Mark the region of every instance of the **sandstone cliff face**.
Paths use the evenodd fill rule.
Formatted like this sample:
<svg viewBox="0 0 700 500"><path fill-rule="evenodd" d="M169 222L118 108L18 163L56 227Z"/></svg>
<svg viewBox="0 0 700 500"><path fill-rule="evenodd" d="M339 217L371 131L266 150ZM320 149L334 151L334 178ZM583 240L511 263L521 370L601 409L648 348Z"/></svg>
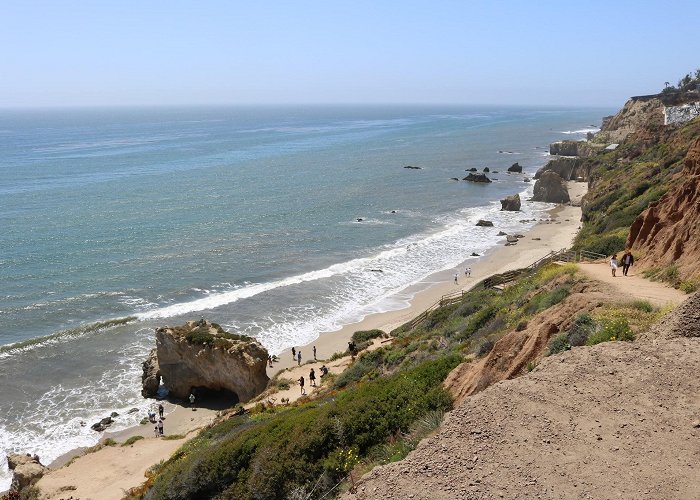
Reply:
<svg viewBox="0 0 700 500"><path fill-rule="evenodd" d="M38 481L48 470L46 467L41 464L38 455L18 454L9 454L7 457L8 468L13 472L13 477L10 491L14 493L18 493Z"/></svg>
<svg viewBox="0 0 700 500"><path fill-rule="evenodd" d="M450 391L458 402L471 395L482 390L499 381L513 378L523 373L527 363L541 358L547 350L550 339L555 335L568 329L578 314L584 311L592 311L606 302L607 294L600 292L600 286L592 283L578 283L572 288L570 296L562 302L532 318L522 331L511 331L496 342L491 352L482 359L469 363L463 363L453 370L445 381L445 385Z"/></svg>
<svg viewBox="0 0 700 500"><path fill-rule="evenodd" d="M535 179L539 179L545 171L554 171L565 180L575 180L580 177L583 181L588 181L590 173L590 166L585 164L584 160L577 158L560 158L553 160L551 160L537 171L534 177Z"/></svg>
<svg viewBox="0 0 700 500"><path fill-rule="evenodd" d="M656 125L663 125L664 121L664 106L660 99L656 98L648 99L632 99L628 100L620 111L610 119L605 121L601 130L594 138L595 142L602 143L620 143L630 134L641 128Z"/></svg>
<svg viewBox="0 0 700 500"><path fill-rule="evenodd" d="M188 322L184 327L174 328L164 327L156 330L157 359L163 383L173 396L186 399L194 389L203 388L213 391L225 390L235 393L241 402L246 402L264 390L269 379L266 374L267 352L257 341L228 334L219 327L203 320L199 322Z"/></svg>
<svg viewBox="0 0 700 500"><path fill-rule="evenodd" d="M642 268L663 267L676 263L683 278L700 275L700 138L697 138L691 146L686 157L684 167L679 176L680 182L656 202L651 204L632 224L626 246L645 256L637 262Z"/></svg>
<svg viewBox="0 0 700 500"><path fill-rule="evenodd" d="M568 203L570 199L567 188L562 177L555 172L551 171L546 171L541 174L534 187L533 194L533 201L537 201L553 203Z"/></svg>
<svg viewBox="0 0 700 500"><path fill-rule="evenodd" d="M550 144L550 155L571 156L581 157L583 158L592 156L601 150L603 146L599 144L590 143L586 141L577 141L565 140Z"/></svg>

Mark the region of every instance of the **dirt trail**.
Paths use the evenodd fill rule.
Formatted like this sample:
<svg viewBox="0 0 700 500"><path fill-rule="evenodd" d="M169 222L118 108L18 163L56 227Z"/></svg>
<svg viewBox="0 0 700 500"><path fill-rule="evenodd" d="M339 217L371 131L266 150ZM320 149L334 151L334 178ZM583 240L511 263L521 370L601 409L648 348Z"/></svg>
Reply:
<svg viewBox="0 0 700 500"><path fill-rule="evenodd" d="M610 268L608 263L581 263L578 267L591 278L608 284L619 292L618 300L623 301L627 298L631 300L639 299L648 301L654 305L663 306L670 304L677 305L684 301L688 296L684 293L659 282L650 281L634 271L633 265L627 276L623 276L621 266L617 271L617 277L612 277Z"/></svg>

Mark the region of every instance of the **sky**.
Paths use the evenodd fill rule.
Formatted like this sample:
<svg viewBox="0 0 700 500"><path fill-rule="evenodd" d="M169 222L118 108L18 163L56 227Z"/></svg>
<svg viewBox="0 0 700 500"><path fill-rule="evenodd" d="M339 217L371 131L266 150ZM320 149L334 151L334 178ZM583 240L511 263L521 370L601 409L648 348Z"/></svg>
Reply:
<svg viewBox="0 0 700 500"><path fill-rule="evenodd" d="M106 1L0 0L0 107L312 104L459 104L621 106L630 95L653 93L700 66L700 1L554 0L470 1L294 0Z"/></svg>

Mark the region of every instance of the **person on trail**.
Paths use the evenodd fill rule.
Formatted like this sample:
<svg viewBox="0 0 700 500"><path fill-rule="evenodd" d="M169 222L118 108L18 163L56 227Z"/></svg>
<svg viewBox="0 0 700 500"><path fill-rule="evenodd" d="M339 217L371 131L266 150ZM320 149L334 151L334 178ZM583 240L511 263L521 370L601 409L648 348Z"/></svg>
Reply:
<svg viewBox="0 0 700 500"><path fill-rule="evenodd" d="M321 373L320 378L321 376L321 378L328 374L328 369L324 363L320 369Z"/></svg>
<svg viewBox="0 0 700 500"><path fill-rule="evenodd" d="M454 284L458 284L458 275L456 272L454 275Z"/></svg>
<svg viewBox="0 0 700 500"><path fill-rule="evenodd" d="M164 426L163 421L161 418L158 422L157 426L158 430L158 434L161 436L163 436L164 432Z"/></svg>
<svg viewBox="0 0 700 500"><path fill-rule="evenodd" d="M300 349L297 353L297 360L299 367L301 363L301 361L302 355Z"/></svg>
<svg viewBox="0 0 700 500"><path fill-rule="evenodd" d="M161 403L158 405L158 409L159 417L162 419L164 415L164 407L162 403Z"/></svg>
<svg viewBox="0 0 700 500"><path fill-rule="evenodd" d="M273 366L273 360L271 355L269 355L268 358L268 364L271 369Z"/></svg>
<svg viewBox="0 0 700 500"><path fill-rule="evenodd" d="M468 277L472 276L471 275L471 269L469 266L466 271Z"/></svg>
<svg viewBox="0 0 700 500"><path fill-rule="evenodd" d="M618 263L616 254L613 254L610 260L610 266L613 278L614 277L616 277L616 271L618 267Z"/></svg>
<svg viewBox="0 0 700 500"><path fill-rule="evenodd" d="M315 362L317 359L317 352L315 344L313 347L313 355Z"/></svg>
<svg viewBox="0 0 700 500"><path fill-rule="evenodd" d="M305 381L303 376L301 376L298 381L300 386L301 391L301 395L306 395L304 385Z"/></svg>
<svg viewBox="0 0 700 500"><path fill-rule="evenodd" d="M296 360L296 351L295 347L292 347L291 349L293 360Z"/></svg>
<svg viewBox="0 0 700 500"><path fill-rule="evenodd" d="M621 260L622 260L623 275L626 276L628 275L629 268L633 265L634 261L634 259L629 249L627 249Z"/></svg>
<svg viewBox="0 0 700 500"><path fill-rule="evenodd" d="M309 375L310 385L315 387L316 385L315 380L316 382L315 370L312 368L311 367Z"/></svg>

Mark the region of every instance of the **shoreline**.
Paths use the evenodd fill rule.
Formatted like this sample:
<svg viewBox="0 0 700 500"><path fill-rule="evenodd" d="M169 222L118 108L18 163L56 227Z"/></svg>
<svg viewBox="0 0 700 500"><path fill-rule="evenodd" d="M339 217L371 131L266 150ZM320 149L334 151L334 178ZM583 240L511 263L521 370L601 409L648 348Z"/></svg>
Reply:
<svg viewBox="0 0 700 500"><path fill-rule="evenodd" d="M316 346L319 365L336 353L345 351L352 335L355 331L378 329L388 333L415 317L440 300L443 295L459 291L467 291L488 276L509 270L525 267L550 252L569 247L580 227L581 211L580 202L587 189L587 183L568 181L568 187L572 204L555 206L548 210L549 218L541 221L522 233L524 237L514 246L504 246L505 239L479 258L468 258L455 268L434 273L419 282L408 286L398 293L409 295L408 306L399 309L369 314L360 321L346 325L336 331L322 332L316 340L305 345L295 346L302 351L301 369L292 359L291 348L283 351L271 368L267 368L268 377L272 378L288 369L290 376L298 376L298 372L317 366L306 362L313 360L312 347ZM109 438L122 442L133 436L145 437L130 446L107 446L81 457L88 448L74 449L62 455L49 464L51 472L42 478L39 485L45 498L60 498L61 488L70 485L80 484L80 491L74 492L87 497L98 492L102 498L111 498L105 489L108 485L115 493L114 498L121 498L123 491L143 483L145 473L152 465L169 458L176 449L190 438L190 434L214 421L219 409L197 408L195 412L190 408L165 400L165 435L177 435L179 439L154 438L152 424L139 425L115 432L105 432L100 439L100 444ZM83 469L105 471L99 477L87 478ZM348 361L340 359L331 366L331 371L344 368ZM472 268L471 276L465 276L464 271L467 266ZM458 274L458 284L454 284L454 273ZM290 392L297 394L294 385Z"/></svg>

